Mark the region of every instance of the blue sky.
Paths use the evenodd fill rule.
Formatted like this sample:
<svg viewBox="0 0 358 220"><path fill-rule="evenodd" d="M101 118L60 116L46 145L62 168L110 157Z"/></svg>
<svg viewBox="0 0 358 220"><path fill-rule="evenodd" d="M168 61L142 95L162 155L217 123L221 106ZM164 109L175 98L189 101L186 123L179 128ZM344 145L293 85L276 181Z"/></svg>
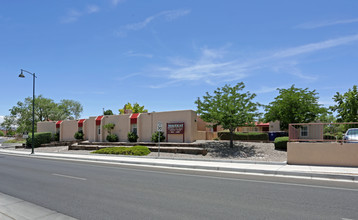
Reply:
<svg viewBox="0 0 358 220"><path fill-rule="evenodd" d="M293 84L302 88L316 89L320 97L320 102L326 106L333 105L332 96L337 92L344 92L358 83L357 77L358 61L358 0L328 1L288 1L284 0L262 1L168 0L147 1L121 0L75 1L71 0L51 1L43 0L31 1L27 0L11 1L3 0L0 9L0 65L1 89L0 116L8 115L11 107L24 98L32 95L32 83L31 76L27 74L25 79L18 78L20 68L37 73L36 86L36 95L40 94L57 102L62 99L71 99L79 101L85 107L81 117L93 116L102 114L102 108L111 109L116 113L126 102L137 102L143 105L150 111L161 111L191 109L196 110L194 101L207 91L211 92L218 87L243 81L247 90L257 94L256 101L266 105L278 95L276 88L288 88Z"/></svg>

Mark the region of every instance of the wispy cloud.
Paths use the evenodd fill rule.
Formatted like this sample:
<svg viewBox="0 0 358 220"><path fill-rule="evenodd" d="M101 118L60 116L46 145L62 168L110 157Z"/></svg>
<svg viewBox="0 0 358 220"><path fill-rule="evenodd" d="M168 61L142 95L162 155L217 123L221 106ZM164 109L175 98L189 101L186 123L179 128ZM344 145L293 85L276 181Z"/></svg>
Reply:
<svg viewBox="0 0 358 220"><path fill-rule="evenodd" d="M4 120L4 116L0 116L0 125Z"/></svg>
<svg viewBox="0 0 358 220"><path fill-rule="evenodd" d="M173 10L163 11L157 14L148 17L143 20L143 21L135 23L125 25L118 31L115 33L119 36L125 36L128 31L136 31L140 30L144 28L155 20L159 20L157 19L162 18L166 21L171 21L183 16L184 16L190 13L190 9L180 9L178 10Z"/></svg>
<svg viewBox="0 0 358 220"><path fill-rule="evenodd" d="M316 22L309 22L301 24L296 26L296 28L307 29L312 29L324 27L329 26L344 24L356 23L358 22L358 18L352 18L354 19L336 20L331 20Z"/></svg>
<svg viewBox="0 0 358 220"><path fill-rule="evenodd" d="M140 57L151 58L154 56L151 54L141 53L137 53L133 51L128 51L125 53L123 54L130 57Z"/></svg>
<svg viewBox="0 0 358 220"><path fill-rule="evenodd" d="M301 46L291 48L277 52L272 56L274 57L281 58L290 57L298 55L303 54L314 52L320 50L326 49L342 45L350 43L358 40L358 34L354 35L352 35L344 37L332 39L316 43L308 44Z"/></svg>
<svg viewBox="0 0 358 220"><path fill-rule="evenodd" d="M98 6L94 5L87 5L83 10L79 10L71 9L69 10L66 16L62 17L61 22L62 23L70 23L75 22L81 17L85 15L94 14L92 13L97 13L100 9Z"/></svg>
<svg viewBox="0 0 358 220"><path fill-rule="evenodd" d="M169 85L185 81L196 82L203 82L211 84L241 80L254 74L261 70L271 70L275 72L289 74L307 82L312 82L318 80L318 76L313 73L303 73L300 69L299 55L309 54L323 50L344 45L358 41L358 34L349 36L303 45L272 52L264 56L258 56L244 60L232 59L227 59L226 56L228 53L227 49L216 49L202 48L200 51L200 56L195 59L179 58L170 58L168 65L155 68L152 72L162 73L160 77L167 78ZM163 88L167 84L151 85L150 88Z"/></svg>
<svg viewBox="0 0 358 220"><path fill-rule="evenodd" d="M111 4L114 6L116 6L121 3L125 1L126 0L111 0Z"/></svg>

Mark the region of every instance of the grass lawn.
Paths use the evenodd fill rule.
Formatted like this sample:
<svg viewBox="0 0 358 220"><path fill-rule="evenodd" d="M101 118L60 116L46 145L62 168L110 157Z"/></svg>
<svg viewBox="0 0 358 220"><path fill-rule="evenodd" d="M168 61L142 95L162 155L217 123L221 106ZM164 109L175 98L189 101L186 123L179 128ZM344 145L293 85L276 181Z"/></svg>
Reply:
<svg viewBox="0 0 358 220"><path fill-rule="evenodd" d="M10 139L12 140L8 140L2 143L26 143L26 140L22 139Z"/></svg>
<svg viewBox="0 0 358 220"><path fill-rule="evenodd" d="M112 147L104 148L93 152L91 153L104 154L114 154L127 155L144 156L149 154L150 152L150 151L147 147L139 145L131 147Z"/></svg>

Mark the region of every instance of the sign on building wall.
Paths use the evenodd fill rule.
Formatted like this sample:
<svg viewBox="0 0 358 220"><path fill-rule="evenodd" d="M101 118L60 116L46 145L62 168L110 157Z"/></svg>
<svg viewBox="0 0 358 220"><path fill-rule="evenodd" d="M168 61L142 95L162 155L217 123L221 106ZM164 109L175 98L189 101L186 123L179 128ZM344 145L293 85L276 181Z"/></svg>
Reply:
<svg viewBox="0 0 358 220"><path fill-rule="evenodd" d="M167 123L167 130L168 134L184 134L184 123Z"/></svg>
<svg viewBox="0 0 358 220"><path fill-rule="evenodd" d="M173 134L182 134L183 136L183 143L185 139L184 135L184 131L185 125L184 127L184 122L180 122L178 123L167 123L167 136L166 134L167 138L166 137L168 143L168 135Z"/></svg>

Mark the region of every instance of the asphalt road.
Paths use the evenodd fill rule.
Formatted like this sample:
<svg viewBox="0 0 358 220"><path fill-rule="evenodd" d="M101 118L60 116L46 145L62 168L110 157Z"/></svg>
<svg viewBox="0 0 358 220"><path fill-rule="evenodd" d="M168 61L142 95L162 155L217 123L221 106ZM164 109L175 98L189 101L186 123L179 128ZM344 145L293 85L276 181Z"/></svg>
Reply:
<svg viewBox="0 0 358 220"><path fill-rule="evenodd" d="M0 192L25 200L79 219L209 219L358 219L358 184L323 181L301 180L260 176L254 176L230 174L221 174L212 172L204 173L196 171L177 171L152 168L117 165L103 165L99 164L9 156L0 154Z"/></svg>

